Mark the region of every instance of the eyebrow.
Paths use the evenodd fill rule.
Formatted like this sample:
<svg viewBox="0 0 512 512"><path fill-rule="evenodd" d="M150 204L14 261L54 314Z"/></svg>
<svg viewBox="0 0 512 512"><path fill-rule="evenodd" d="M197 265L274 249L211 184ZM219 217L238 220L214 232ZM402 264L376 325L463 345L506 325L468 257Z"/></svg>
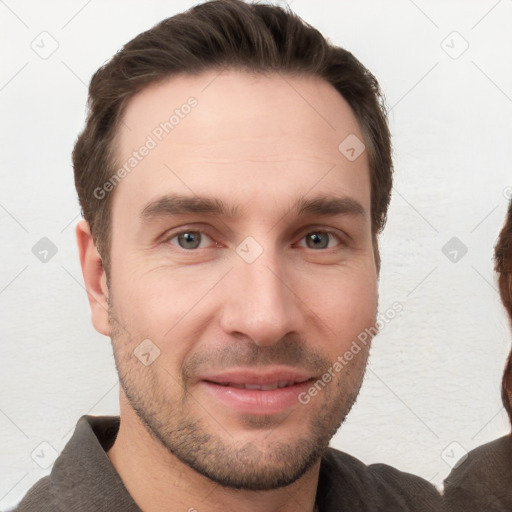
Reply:
<svg viewBox="0 0 512 512"><path fill-rule="evenodd" d="M198 213L232 218L241 214L242 210L239 205L226 206L223 201L217 198L204 197L175 194L168 194L146 204L140 215L141 221L145 223L163 217L184 215ZM361 203L349 197L342 197L322 195L308 199L301 197L294 203L291 210L298 216L309 214L327 216L348 215L365 217L365 210Z"/></svg>

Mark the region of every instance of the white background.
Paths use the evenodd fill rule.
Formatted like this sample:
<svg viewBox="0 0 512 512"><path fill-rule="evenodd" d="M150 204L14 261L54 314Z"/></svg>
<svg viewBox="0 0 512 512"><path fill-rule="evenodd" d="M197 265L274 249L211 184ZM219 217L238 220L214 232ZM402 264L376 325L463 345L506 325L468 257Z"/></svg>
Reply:
<svg viewBox="0 0 512 512"><path fill-rule="evenodd" d="M493 247L504 218L512 184L512 2L508 0L453 1L429 0L318 1L294 0L290 7L332 41L352 51L378 78L388 100L396 169L392 206L381 247L383 263L380 290L381 312L398 300L405 308L375 339L367 377L358 402L331 444L369 463L382 462L418 474L439 486L450 470L448 462L463 452L506 433L509 429L499 396L501 373L511 343L507 320L500 303L493 271ZM0 230L1 240L0 290L1 330L0 387L0 511L15 505L33 483L51 470L42 470L30 456L36 448L51 462L51 447L60 453L81 414L116 414L118 410L117 381L109 340L96 333L91 324L74 238L74 226L80 217L70 160L73 143L83 125L88 82L93 72L127 41L156 23L196 3L188 1L80 1L44 2L7 0L0 2L0 37L3 50L0 74L1 146ZM30 45L45 30L58 42L58 48L48 59L39 58ZM59 250L49 262L41 263L31 251L40 238L49 237ZM457 263L448 260L441 248L455 236L469 249Z"/></svg>

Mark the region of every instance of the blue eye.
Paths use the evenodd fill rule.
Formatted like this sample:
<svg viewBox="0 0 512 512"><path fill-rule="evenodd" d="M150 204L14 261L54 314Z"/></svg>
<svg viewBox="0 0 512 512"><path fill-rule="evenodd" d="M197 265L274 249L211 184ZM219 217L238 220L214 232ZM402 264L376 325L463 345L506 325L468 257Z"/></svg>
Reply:
<svg viewBox="0 0 512 512"><path fill-rule="evenodd" d="M208 243L214 242L212 238L207 235L202 231L187 230L177 233L167 239L167 242L184 250L192 251L193 250L208 247ZM343 243L339 236L333 232L329 231L323 231L319 230L308 233L302 237L299 245L306 248L318 250L332 248ZM221 245L215 242L215 244L218 248ZM305 245L302 243L305 239Z"/></svg>
<svg viewBox="0 0 512 512"><path fill-rule="evenodd" d="M340 243L340 239L334 233L326 231L316 231L307 234L302 238L306 240L306 247L313 249L324 249L329 248L334 246L330 245L330 241L334 236Z"/></svg>
<svg viewBox="0 0 512 512"><path fill-rule="evenodd" d="M185 231L176 235L169 239L170 244L172 240L177 239L179 247L186 250L197 249L200 245L202 241L203 237L210 238L202 232L198 231Z"/></svg>

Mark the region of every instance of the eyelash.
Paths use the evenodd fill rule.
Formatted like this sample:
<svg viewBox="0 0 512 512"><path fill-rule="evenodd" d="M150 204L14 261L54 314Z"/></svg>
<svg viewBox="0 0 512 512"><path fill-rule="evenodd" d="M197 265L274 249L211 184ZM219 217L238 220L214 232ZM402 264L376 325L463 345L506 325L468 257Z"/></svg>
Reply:
<svg viewBox="0 0 512 512"><path fill-rule="evenodd" d="M189 249L185 249L176 244L172 244L171 241L181 235L188 233L198 233L203 236L205 235L213 241L213 238L204 231L199 229L187 229L172 233L163 240L164 243L168 243L172 245L185 252L197 252L201 248ZM328 247L319 249L315 249L304 247L304 248L313 250L324 251L345 245L345 243L342 239L340 235L335 232L331 230L321 229L317 229L315 230L309 231L302 236L299 240L302 240L309 235L321 233L326 234L337 239L339 243L336 247Z"/></svg>

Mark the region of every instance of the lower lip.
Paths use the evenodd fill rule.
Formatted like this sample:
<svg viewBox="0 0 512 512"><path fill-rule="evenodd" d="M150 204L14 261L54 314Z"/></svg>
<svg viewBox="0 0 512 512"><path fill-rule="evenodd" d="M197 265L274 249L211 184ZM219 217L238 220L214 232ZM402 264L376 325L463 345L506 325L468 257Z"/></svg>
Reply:
<svg viewBox="0 0 512 512"><path fill-rule="evenodd" d="M241 413L265 415L279 413L299 403L298 397L310 387L312 380L309 380L302 383L282 388L278 388L273 390L254 390L238 388L217 384L207 381L201 381L200 384L212 395L227 406Z"/></svg>

